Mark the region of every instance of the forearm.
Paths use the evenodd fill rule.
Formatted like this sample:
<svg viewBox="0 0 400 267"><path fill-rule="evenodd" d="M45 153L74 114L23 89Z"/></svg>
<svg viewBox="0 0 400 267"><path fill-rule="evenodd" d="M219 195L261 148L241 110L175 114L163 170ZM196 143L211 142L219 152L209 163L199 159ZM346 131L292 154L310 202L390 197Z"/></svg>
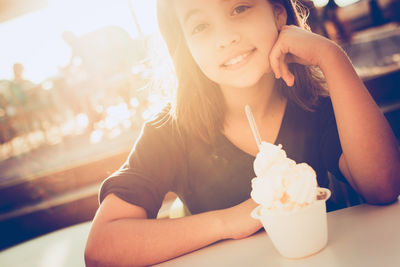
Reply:
<svg viewBox="0 0 400 267"><path fill-rule="evenodd" d="M105 223L100 227L95 227L100 230L95 233L90 233L93 239L89 244L93 247L87 248L87 263L96 262L93 266L140 266L152 264L170 259L200 248L217 241L223 238L222 223L218 214L218 210L197 215L189 216L177 219L163 219L159 220L139 219L121 219Z"/></svg>
<svg viewBox="0 0 400 267"><path fill-rule="evenodd" d="M325 76L333 105L344 157L352 177L357 188L364 197L372 202L380 202L375 198L386 195L389 199L400 192L400 179L399 175L400 157L395 137L389 125L384 116L365 87L363 83L358 77L350 61L344 53L337 48L333 48L331 53L322 64L321 68Z"/></svg>

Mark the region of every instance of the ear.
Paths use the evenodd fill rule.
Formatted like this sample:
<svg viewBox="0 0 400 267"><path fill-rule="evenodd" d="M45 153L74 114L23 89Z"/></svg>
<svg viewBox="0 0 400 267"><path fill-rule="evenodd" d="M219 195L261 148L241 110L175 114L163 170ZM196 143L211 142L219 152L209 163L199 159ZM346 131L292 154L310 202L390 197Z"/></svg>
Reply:
<svg viewBox="0 0 400 267"><path fill-rule="evenodd" d="M273 5L273 10L275 21L276 26L279 31L282 27L282 26L286 25L287 19L287 13L285 7L281 4L278 3Z"/></svg>

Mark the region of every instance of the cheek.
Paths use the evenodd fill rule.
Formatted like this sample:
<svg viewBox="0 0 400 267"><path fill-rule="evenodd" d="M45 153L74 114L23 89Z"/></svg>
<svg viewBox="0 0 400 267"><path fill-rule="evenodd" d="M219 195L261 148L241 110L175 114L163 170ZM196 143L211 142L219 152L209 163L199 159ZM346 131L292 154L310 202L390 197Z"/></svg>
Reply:
<svg viewBox="0 0 400 267"><path fill-rule="evenodd" d="M264 39L263 41L271 42L271 40L276 40L277 34L278 36L278 31L276 23L273 14L267 10L266 9L264 15L261 15L261 14L254 19L250 21L249 20L249 25L259 25L256 27L248 27L252 33L253 35L257 35L261 38Z"/></svg>
<svg viewBox="0 0 400 267"><path fill-rule="evenodd" d="M270 29L266 29L263 33L259 33L258 41L259 45L263 48L263 52L267 55L270 53L272 48L275 44L278 38L278 33L276 29L274 28L268 28Z"/></svg>
<svg viewBox="0 0 400 267"><path fill-rule="evenodd" d="M201 67L204 63L205 61L202 50L195 48L190 48L190 51L192 56L194 60L197 64L198 65Z"/></svg>
<svg viewBox="0 0 400 267"><path fill-rule="evenodd" d="M208 51L206 46L204 45L193 45L188 47L191 53L193 58L196 63L206 76L209 76L210 73L214 67L213 66L213 57L214 59L216 58L212 55L212 51Z"/></svg>

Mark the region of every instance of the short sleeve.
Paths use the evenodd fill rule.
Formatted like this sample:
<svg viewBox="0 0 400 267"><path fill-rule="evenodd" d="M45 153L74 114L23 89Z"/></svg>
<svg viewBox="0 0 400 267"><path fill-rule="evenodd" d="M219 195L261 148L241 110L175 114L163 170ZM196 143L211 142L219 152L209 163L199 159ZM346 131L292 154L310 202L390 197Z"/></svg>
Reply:
<svg viewBox="0 0 400 267"><path fill-rule="evenodd" d="M99 200L101 203L108 194L113 193L122 199L132 204L142 207L146 210L148 218L156 218L156 217L166 193L170 191L179 172L183 169L182 164L183 143L181 142L179 133L173 123L170 114L164 110L157 118L144 124L141 133L134 146L129 156L127 161L120 169L105 180L102 184L99 196Z"/></svg>
<svg viewBox="0 0 400 267"><path fill-rule="evenodd" d="M327 170L333 174L336 178L342 181L347 183L347 181L341 172L339 168L339 159L342 153L342 149L339 137L336 121L331 101L329 97L325 97L320 100L321 101L318 110L319 114L320 136L320 149L323 162Z"/></svg>

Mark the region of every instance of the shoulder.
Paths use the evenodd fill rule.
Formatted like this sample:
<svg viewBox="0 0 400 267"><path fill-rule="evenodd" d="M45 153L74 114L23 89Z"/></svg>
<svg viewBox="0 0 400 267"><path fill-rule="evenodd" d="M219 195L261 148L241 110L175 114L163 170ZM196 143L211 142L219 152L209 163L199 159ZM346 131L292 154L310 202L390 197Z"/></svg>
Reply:
<svg viewBox="0 0 400 267"><path fill-rule="evenodd" d="M158 151L163 150L183 150L185 137L182 132L179 128L174 117L171 112L171 105L167 104L163 109L149 120L145 122L143 126L139 137L136 142L135 146L135 150L141 150L148 151L149 149L153 150L154 149Z"/></svg>
<svg viewBox="0 0 400 267"><path fill-rule="evenodd" d="M156 114L149 120L144 123L142 131L142 135L145 134L155 135L158 137L177 138L181 135L181 131L179 129L175 119L171 111L171 104L167 104L161 111Z"/></svg>
<svg viewBox="0 0 400 267"><path fill-rule="evenodd" d="M145 126L153 127L155 128L159 128L164 126L167 124L171 125L171 122L173 118L173 116L171 112L171 104L169 103L167 103L163 108L148 120L145 122Z"/></svg>
<svg viewBox="0 0 400 267"><path fill-rule="evenodd" d="M155 177L174 176L184 163L185 156L187 150L185 145L184 138L177 127L174 119L170 112L170 107L168 104L164 109L151 119L144 123L141 132L130 153L126 167L133 168L137 171L139 170L150 177Z"/></svg>

